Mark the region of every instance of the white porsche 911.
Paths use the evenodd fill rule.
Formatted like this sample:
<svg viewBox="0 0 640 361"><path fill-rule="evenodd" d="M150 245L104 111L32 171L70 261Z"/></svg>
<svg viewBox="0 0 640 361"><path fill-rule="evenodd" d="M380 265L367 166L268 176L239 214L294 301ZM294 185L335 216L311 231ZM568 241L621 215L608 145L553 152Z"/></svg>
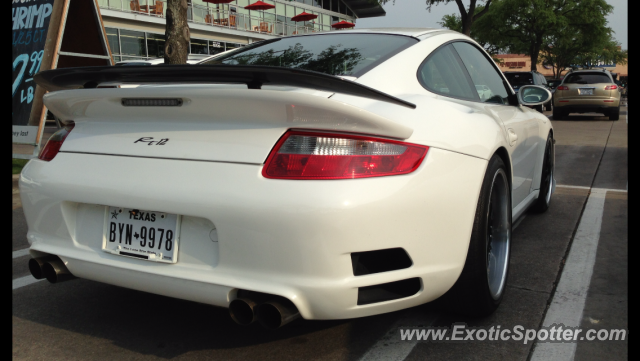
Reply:
<svg viewBox="0 0 640 361"><path fill-rule="evenodd" d="M552 96L547 90L533 85L521 88L517 97L497 66L475 41L459 33L438 29L382 29L343 31L281 38L255 43L195 65L68 68L41 72L35 78L48 92L43 103L66 126L51 137L38 158L29 162L20 176L20 192L29 230L31 274L55 283L76 277L228 308L235 322L246 324L256 321L274 329L300 316L306 319L337 319L367 316L415 306L443 297L460 312L484 316L494 311L503 298L509 266L512 222L530 208L545 212L555 187L553 131L549 119L529 107L544 103ZM124 89L113 85L133 83L146 85ZM488 87L481 100L475 85Z"/></svg>

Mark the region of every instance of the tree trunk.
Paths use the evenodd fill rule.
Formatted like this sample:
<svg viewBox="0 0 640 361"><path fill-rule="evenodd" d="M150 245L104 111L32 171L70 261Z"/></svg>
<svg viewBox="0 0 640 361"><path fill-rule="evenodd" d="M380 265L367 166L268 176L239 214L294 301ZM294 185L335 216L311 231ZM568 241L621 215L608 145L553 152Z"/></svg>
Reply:
<svg viewBox="0 0 640 361"><path fill-rule="evenodd" d="M473 23L473 17L468 15L468 16L462 18L462 33L465 35L470 36L470 33L471 27Z"/></svg>
<svg viewBox="0 0 640 361"><path fill-rule="evenodd" d="M164 64L186 64L189 51L190 32L187 21L187 9L188 7L187 0L167 0L166 23L164 55Z"/></svg>

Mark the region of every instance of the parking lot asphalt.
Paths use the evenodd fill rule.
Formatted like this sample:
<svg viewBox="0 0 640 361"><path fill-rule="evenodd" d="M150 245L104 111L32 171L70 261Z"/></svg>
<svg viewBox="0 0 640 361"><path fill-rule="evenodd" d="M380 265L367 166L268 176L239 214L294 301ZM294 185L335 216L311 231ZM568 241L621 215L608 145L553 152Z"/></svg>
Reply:
<svg viewBox="0 0 640 361"><path fill-rule="evenodd" d="M578 230L589 225L581 222L588 201L595 194L605 194L600 216L602 221L597 233L590 284L585 290L580 325L584 329L628 329L627 250L627 107L622 107L619 122L596 115L570 116L567 120L553 121L556 141L556 179L558 184L549 211L543 214L528 213L517 222L513 234L511 268L503 303L491 317L474 319L445 312L436 302L397 312L351 320L325 321L298 320L276 331L266 331L256 324L244 327L234 324L225 309L141 292L81 279L54 285L42 281L22 286L31 277L26 266L29 256L19 252L28 247L26 236L27 228L18 195L14 189L12 246L14 251L13 268L13 359L18 360L95 360L108 359L135 360L202 360L206 359L239 360L434 360L446 359L483 360L529 360L547 344L500 341L445 343L400 341L399 328L427 326L450 326L461 321L470 326L539 328L544 323L551 305L560 302L558 286ZM576 360L627 359L628 342L622 341L578 341L574 351Z"/></svg>

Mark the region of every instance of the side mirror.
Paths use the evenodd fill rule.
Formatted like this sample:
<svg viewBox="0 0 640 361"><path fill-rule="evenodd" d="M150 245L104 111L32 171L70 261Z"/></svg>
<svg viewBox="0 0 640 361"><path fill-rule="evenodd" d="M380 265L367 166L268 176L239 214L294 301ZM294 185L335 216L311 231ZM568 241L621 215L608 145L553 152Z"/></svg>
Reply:
<svg viewBox="0 0 640 361"><path fill-rule="evenodd" d="M541 86L531 85L525 85L520 88L517 95L519 103L523 105L532 106L539 105L545 103L551 99L552 95L550 91L545 88Z"/></svg>

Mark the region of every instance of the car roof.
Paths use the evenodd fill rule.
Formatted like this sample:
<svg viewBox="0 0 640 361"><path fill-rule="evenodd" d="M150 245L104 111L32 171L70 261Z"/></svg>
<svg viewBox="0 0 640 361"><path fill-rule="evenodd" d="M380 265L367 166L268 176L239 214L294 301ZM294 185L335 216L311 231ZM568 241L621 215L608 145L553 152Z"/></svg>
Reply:
<svg viewBox="0 0 640 361"><path fill-rule="evenodd" d="M459 34L459 33L448 29L436 28L411 28L393 27L388 28L373 28L353 29L341 30L338 32L333 31L331 32L326 32L307 34L295 35L298 36L311 36L323 34L329 34L336 35L334 34L357 33L382 34L399 35L417 37L431 33L438 32L451 32Z"/></svg>

